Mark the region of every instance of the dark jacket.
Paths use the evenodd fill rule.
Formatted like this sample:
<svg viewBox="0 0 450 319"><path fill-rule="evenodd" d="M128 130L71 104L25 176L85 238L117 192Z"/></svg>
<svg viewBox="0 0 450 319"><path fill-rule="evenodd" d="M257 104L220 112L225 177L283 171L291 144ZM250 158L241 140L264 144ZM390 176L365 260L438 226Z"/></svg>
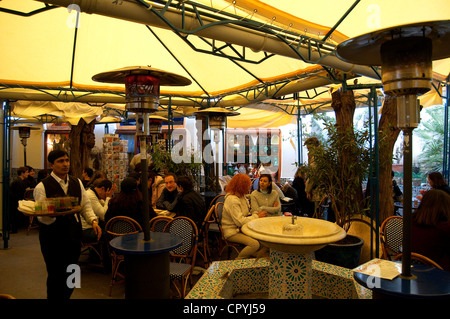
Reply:
<svg viewBox="0 0 450 319"><path fill-rule="evenodd" d="M184 216L189 218L193 220L196 224L198 228L200 227L206 214L206 207L204 198L199 194L193 190L184 192L179 195L176 210L177 216Z"/></svg>
<svg viewBox="0 0 450 319"><path fill-rule="evenodd" d="M301 215L307 215L310 217L312 217L314 213L314 202L309 201L305 189L305 181L300 176L296 177L295 176L292 186L297 192L297 207L301 213Z"/></svg>
<svg viewBox="0 0 450 319"><path fill-rule="evenodd" d="M130 194L122 192L116 195L109 201L107 213L106 211L105 216L105 224L112 218L118 216L124 216L129 217L133 219L137 222L143 227L144 223L143 204L142 197L139 191L136 191ZM157 215L156 214L150 204L149 207L149 220Z"/></svg>
<svg viewBox="0 0 450 319"><path fill-rule="evenodd" d="M444 185L436 187L436 189L441 190L447 193L448 194L450 194L450 187L447 185Z"/></svg>
<svg viewBox="0 0 450 319"><path fill-rule="evenodd" d="M171 192L165 188L164 189L155 206L159 209L167 210L173 212L177 209L176 208L178 200L178 191L176 188L175 190Z"/></svg>

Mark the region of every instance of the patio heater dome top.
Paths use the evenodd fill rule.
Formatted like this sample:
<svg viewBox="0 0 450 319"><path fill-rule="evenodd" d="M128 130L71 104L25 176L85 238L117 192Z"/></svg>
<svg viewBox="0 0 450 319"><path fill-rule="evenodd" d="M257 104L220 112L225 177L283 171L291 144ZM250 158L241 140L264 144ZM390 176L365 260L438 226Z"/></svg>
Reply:
<svg viewBox="0 0 450 319"><path fill-rule="evenodd" d="M125 83L126 77L133 75L148 75L159 79L159 84L162 86L184 86L189 85L193 82L187 78L177 74L154 68L146 66L131 66L100 73L93 76L92 79L97 82L114 83Z"/></svg>
<svg viewBox="0 0 450 319"><path fill-rule="evenodd" d="M157 112L159 105L160 86L183 86L191 84L191 81L186 77L147 66L130 66L97 74L92 77L93 81L111 83L121 83L125 84L126 102L126 107L127 111L143 113Z"/></svg>
<svg viewBox="0 0 450 319"><path fill-rule="evenodd" d="M346 62L362 65L378 66L382 65L381 46L385 43L395 39L404 38L424 37L430 39L432 43L432 51L431 60L437 60L445 58L450 55L450 46L447 44L450 43L450 20L441 20L437 21L429 21L391 27L370 32L347 40L338 45L336 53L337 57Z"/></svg>
<svg viewBox="0 0 450 319"><path fill-rule="evenodd" d="M150 120L155 120L168 121L168 118L162 116L156 115L151 114L149 117Z"/></svg>
<svg viewBox="0 0 450 319"><path fill-rule="evenodd" d="M22 128L28 129L28 128L32 130L39 130L40 128L36 126L24 124L18 124L20 125L15 125L11 128L17 130L18 130Z"/></svg>
<svg viewBox="0 0 450 319"><path fill-rule="evenodd" d="M209 108L201 109L193 113L194 115L207 116L209 120L209 127L215 129L224 129L226 126L226 117L229 116L235 116L241 114L238 112L229 110L225 108L215 107L211 107Z"/></svg>
<svg viewBox="0 0 450 319"><path fill-rule="evenodd" d="M383 88L386 95L396 96L398 113L398 127L403 128L417 127L420 120L417 96L430 90L433 76L432 61L450 56L450 20L439 20L396 26L367 33L348 40L338 45L336 55L341 59L347 62L366 65L381 65Z"/></svg>
<svg viewBox="0 0 450 319"><path fill-rule="evenodd" d="M30 131L33 130L40 130L40 128L39 127L23 124L19 124L21 125L16 125L11 128L14 130L18 130L20 138L29 138L30 136Z"/></svg>
<svg viewBox="0 0 450 319"><path fill-rule="evenodd" d="M157 111L150 113L149 118L161 117L161 119L168 121L168 112L166 111ZM172 111L172 116L175 117L183 117L186 116L182 113L174 111ZM129 119L134 119L136 118L136 114L134 113L130 113L128 116Z"/></svg>
<svg viewBox="0 0 450 319"><path fill-rule="evenodd" d="M225 108L217 107L211 107L209 108L201 109L194 112L193 114L197 115L197 114L201 115L202 114L208 115L209 114L214 114L228 116L235 116L241 114L238 112L229 110Z"/></svg>

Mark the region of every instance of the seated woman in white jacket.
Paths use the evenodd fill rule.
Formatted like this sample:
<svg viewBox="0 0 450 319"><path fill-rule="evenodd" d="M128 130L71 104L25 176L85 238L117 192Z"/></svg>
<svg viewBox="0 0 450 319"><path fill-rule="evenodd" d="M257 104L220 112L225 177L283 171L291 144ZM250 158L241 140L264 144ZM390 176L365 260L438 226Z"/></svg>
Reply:
<svg viewBox="0 0 450 319"><path fill-rule="evenodd" d="M116 184L113 184L109 179L106 179L95 182L92 187L86 190L86 194L90 201L92 209L99 220L99 224L102 229L104 229L105 223L104 218L105 214L108 209L109 202L116 190ZM82 224L82 242L89 243L96 241L96 237L91 226L87 223L83 217L81 218Z"/></svg>
<svg viewBox="0 0 450 319"><path fill-rule="evenodd" d="M239 229L246 223L254 219L264 217L268 214L264 211L260 212L250 213L249 203L246 197L251 188L251 179L245 174L236 174L230 181L225 189L226 193L221 223L223 228L224 236L228 241L242 244L246 246L240 253L236 259L243 259L257 256L257 253L260 249L260 243L256 240L242 233Z"/></svg>
<svg viewBox="0 0 450 319"><path fill-rule="evenodd" d="M263 211L267 212L268 216L276 216L281 215L281 207L280 198L277 191L272 188L272 176L269 174L262 174L259 180L258 189L253 191L250 196L251 200L251 213L257 213Z"/></svg>

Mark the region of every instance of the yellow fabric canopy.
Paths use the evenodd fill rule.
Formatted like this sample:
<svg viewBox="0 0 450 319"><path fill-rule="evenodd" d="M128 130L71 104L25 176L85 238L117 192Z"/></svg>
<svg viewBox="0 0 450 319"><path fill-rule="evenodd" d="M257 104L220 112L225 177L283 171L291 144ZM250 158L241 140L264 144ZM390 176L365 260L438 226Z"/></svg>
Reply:
<svg viewBox="0 0 450 319"><path fill-rule="evenodd" d="M124 84L107 84L92 81L92 75L132 65L147 65L188 77L193 83L184 87L161 87L161 101L182 108L221 105L241 107L245 105L254 107L266 99L305 90L303 85L296 85L297 78L314 84L318 90L326 91L333 81L321 65L301 60L309 56L300 56L287 46L305 36L313 40L322 39L328 34L326 41L332 47L349 38L378 29L421 21L450 19L450 2L446 0L425 1L418 0L406 5L403 0L356 1L352 0L283 1L273 0L198 0L189 2L212 8L208 15L224 18L216 21L199 10L203 25L199 26L197 17L185 18L184 25L174 25L186 32L177 34L168 27L172 20L182 16L181 8L164 10L160 3L153 2L94 0L50 0L48 8L42 1L20 0L1 0L0 5L0 47L0 99L46 101L124 103ZM433 78L443 82L450 72L450 58L433 62ZM282 114L278 114L279 119L274 120L270 110L267 120L276 123L291 122ZM361 75L358 79L360 84L380 81ZM359 66L345 66L342 70L352 76ZM326 54L316 62L326 64L333 55ZM440 102L435 92L431 104ZM272 27L268 33L261 32L265 27ZM79 12L78 28L74 25ZM229 39L229 43L213 37ZM152 10L159 13L162 18L158 18ZM316 51L316 47L310 47L311 53ZM279 48L284 51L271 54ZM229 123L240 120L236 118Z"/></svg>

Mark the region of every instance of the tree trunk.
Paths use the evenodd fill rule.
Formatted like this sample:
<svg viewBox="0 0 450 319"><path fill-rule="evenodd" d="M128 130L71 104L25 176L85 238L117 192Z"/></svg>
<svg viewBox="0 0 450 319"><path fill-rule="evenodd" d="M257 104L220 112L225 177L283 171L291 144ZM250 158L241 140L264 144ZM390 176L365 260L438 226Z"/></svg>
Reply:
<svg viewBox="0 0 450 319"><path fill-rule="evenodd" d="M88 124L81 118L77 125L72 125L71 130L69 137L71 144L70 153L70 157L71 175L80 178L84 168L89 166L90 151L95 145L95 133L94 135L95 120Z"/></svg>
<svg viewBox="0 0 450 319"><path fill-rule="evenodd" d="M401 130L397 126L397 105L395 97L393 97L386 95L379 124L379 160L379 200L380 222L381 223L388 217L393 215L394 211L394 203L392 193L393 189L392 182L392 162L394 146Z"/></svg>
<svg viewBox="0 0 450 319"><path fill-rule="evenodd" d="M331 106L335 112L337 133L342 135L340 136L348 136L349 140L344 144L351 143L356 144L354 134L353 119L356 107L353 90L344 91L338 90L332 93L332 102ZM342 176L353 180L358 176L354 176L354 172L350 171L345 171L351 169L349 163L354 160L351 154L344 150L338 150L339 154L339 168L342 172ZM344 197L348 196L348 198L343 200L346 202L350 201L359 205L359 211L363 210L363 194L361 182L351 187L354 189L340 195ZM340 181L346 185L352 184L344 178ZM342 211L342 217L348 217L348 212ZM351 149L352 146L346 146ZM346 221L341 220L341 223Z"/></svg>
<svg viewBox="0 0 450 319"><path fill-rule="evenodd" d="M344 91L338 90L332 93L332 102L331 106L335 113L337 129L340 130L345 129L350 127L353 128L353 119L356 107L356 104L354 98L354 94L352 90Z"/></svg>

